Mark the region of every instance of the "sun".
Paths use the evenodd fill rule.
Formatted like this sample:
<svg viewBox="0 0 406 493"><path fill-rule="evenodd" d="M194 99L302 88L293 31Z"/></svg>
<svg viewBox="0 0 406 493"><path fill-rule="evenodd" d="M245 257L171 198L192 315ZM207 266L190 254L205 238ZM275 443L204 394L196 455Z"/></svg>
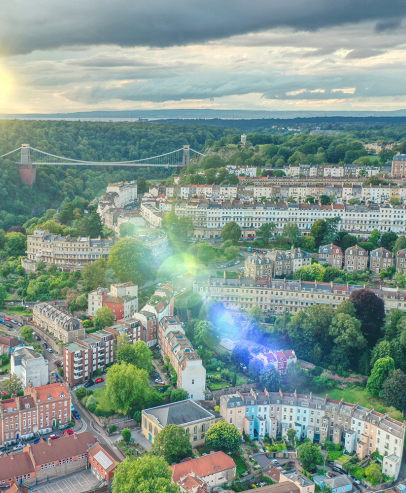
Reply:
<svg viewBox="0 0 406 493"><path fill-rule="evenodd" d="M12 90L12 79L10 75L4 70L0 67L0 102L3 102L4 100Z"/></svg>

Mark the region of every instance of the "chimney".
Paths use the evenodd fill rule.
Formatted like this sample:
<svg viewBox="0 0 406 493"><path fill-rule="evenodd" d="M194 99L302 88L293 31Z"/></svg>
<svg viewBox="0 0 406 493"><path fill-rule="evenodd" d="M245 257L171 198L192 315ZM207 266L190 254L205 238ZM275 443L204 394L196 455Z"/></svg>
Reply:
<svg viewBox="0 0 406 493"><path fill-rule="evenodd" d="M50 438L48 438L47 442L48 440L48 445L50 446L52 442Z"/></svg>
<svg viewBox="0 0 406 493"><path fill-rule="evenodd" d="M11 452L10 457L13 461L14 457L14 454L12 453Z"/></svg>
<svg viewBox="0 0 406 493"><path fill-rule="evenodd" d="M76 438L77 440L77 433L76 432L73 434L75 440Z"/></svg>

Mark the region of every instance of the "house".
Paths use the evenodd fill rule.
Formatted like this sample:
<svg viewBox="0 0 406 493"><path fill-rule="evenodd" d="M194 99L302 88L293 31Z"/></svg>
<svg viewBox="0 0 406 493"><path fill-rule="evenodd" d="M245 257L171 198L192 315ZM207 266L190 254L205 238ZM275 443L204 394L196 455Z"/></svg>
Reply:
<svg viewBox="0 0 406 493"><path fill-rule="evenodd" d="M331 243L327 245L323 245L319 247L318 257L319 263L324 265L328 264L339 269L342 269L343 257L343 253L341 248Z"/></svg>
<svg viewBox="0 0 406 493"><path fill-rule="evenodd" d="M383 457L383 463L382 472L390 478L394 477L395 481L398 477L400 472L401 462L401 458L397 456L392 454L393 455L388 455Z"/></svg>
<svg viewBox="0 0 406 493"><path fill-rule="evenodd" d="M287 481L291 481L296 484L300 491L300 493L315 493L315 483L305 476L296 470L286 471L288 472L282 471L280 473L280 477L279 482Z"/></svg>
<svg viewBox="0 0 406 493"><path fill-rule="evenodd" d="M228 455L221 451L218 451L192 459L187 459L183 462L175 465L170 466L172 473L172 480L176 483L182 482L187 477L192 474L204 481L207 485L210 492L214 488L234 480L236 472L236 465L233 459Z"/></svg>
<svg viewBox="0 0 406 493"><path fill-rule="evenodd" d="M380 248L375 249L370 252L370 267L372 274L380 274L381 270L386 270L390 267L394 266L394 257L393 253L388 250L384 248L380 247Z"/></svg>
<svg viewBox="0 0 406 493"><path fill-rule="evenodd" d="M252 489L247 490L246 493L300 493L299 489L293 482L289 481L285 481L279 483L258 488Z"/></svg>
<svg viewBox="0 0 406 493"><path fill-rule="evenodd" d="M105 288L100 287L88 294L88 308L87 315L93 317L100 308L107 307L110 309L116 320L131 317L138 309L138 287L131 282L116 284L112 284L110 288L110 292Z"/></svg>
<svg viewBox="0 0 406 493"><path fill-rule="evenodd" d="M85 330L81 320L64 311L54 304L46 302L36 304L33 308L33 323L53 335L57 339L64 343L68 343L76 341L78 339L85 337Z"/></svg>
<svg viewBox="0 0 406 493"><path fill-rule="evenodd" d="M345 475L339 475L331 477L324 475L313 475L313 482L321 488L325 485L331 488L332 493L343 493L352 491L353 486L351 480Z"/></svg>
<svg viewBox="0 0 406 493"><path fill-rule="evenodd" d="M345 250L345 269L350 273L358 271L363 271L367 269L368 265L368 252L364 249L356 245L355 246L349 247Z"/></svg>
<svg viewBox="0 0 406 493"><path fill-rule="evenodd" d="M270 349L267 353L260 353L256 355L256 359L259 359L264 365L264 367L274 366L274 367L281 375L285 374L287 369L288 365L297 362L297 358L294 350L279 350L275 351Z"/></svg>
<svg viewBox="0 0 406 493"><path fill-rule="evenodd" d="M206 433L212 424L216 423L220 418L217 414L204 408L192 400L189 399L142 410L142 432L143 436L153 443L155 437L166 425L175 424L183 427L190 436L190 443L195 447L204 444Z"/></svg>
<svg viewBox="0 0 406 493"><path fill-rule="evenodd" d="M49 381L49 365L47 360L40 354L33 349L28 347L16 347L15 351L11 355L11 365L10 369L11 373L16 375L22 380L23 388L26 388L30 382L35 387L46 385Z"/></svg>
<svg viewBox="0 0 406 493"><path fill-rule="evenodd" d="M9 355L13 353L16 347L20 347L24 346L23 342L20 340L14 337L8 336L0 336L0 355L6 354Z"/></svg>
<svg viewBox="0 0 406 493"><path fill-rule="evenodd" d="M100 480L105 480L107 484L110 484L113 478L116 467L120 460L110 448L105 445L101 445L100 443L96 443L88 450L88 462L91 468L92 473Z"/></svg>
<svg viewBox="0 0 406 493"><path fill-rule="evenodd" d="M177 483L181 492L182 493L209 493L209 488L206 482L195 474L193 471L185 476L181 477Z"/></svg>

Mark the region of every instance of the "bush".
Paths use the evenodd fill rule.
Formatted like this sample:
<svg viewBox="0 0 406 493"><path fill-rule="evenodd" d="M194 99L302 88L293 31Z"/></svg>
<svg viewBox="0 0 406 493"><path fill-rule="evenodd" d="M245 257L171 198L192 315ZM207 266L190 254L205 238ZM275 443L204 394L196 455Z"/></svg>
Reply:
<svg viewBox="0 0 406 493"><path fill-rule="evenodd" d="M115 425L109 425L107 428L108 433L111 434L115 432L116 430L117 432L117 426Z"/></svg>
<svg viewBox="0 0 406 493"><path fill-rule="evenodd" d="M81 400L86 396L86 389L84 387L80 387L75 390L75 394L78 399Z"/></svg>
<svg viewBox="0 0 406 493"><path fill-rule="evenodd" d="M128 444L130 442L131 438L131 433L130 429L126 428L122 430L122 436L124 441Z"/></svg>

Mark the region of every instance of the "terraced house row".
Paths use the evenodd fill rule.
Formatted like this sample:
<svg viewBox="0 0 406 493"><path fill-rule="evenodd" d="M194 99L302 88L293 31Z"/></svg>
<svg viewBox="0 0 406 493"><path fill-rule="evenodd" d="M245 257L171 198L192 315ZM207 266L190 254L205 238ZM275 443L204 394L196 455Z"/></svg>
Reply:
<svg viewBox="0 0 406 493"><path fill-rule="evenodd" d="M223 277L210 277L206 280L195 281L193 287L194 293L198 293L204 302L211 301L221 302L226 308L234 310L249 309L258 305L263 311L279 315L286 311L295 313L309 306L316 304L330 305L335 310L342 301L347 300L352 292L366 287L362 285L356 285L301 281L297 280L275 279L269 278L255 279L251 278L227 279ZM377 288L368 288L384 301L385 309L397 308L406 312L406 290L381 286Z"/></svg>
<svg viewBox="0 0 406 493"><path fill-rule="evenodd" d="M263 438L267 435L287 437L287 429L295 429L297 438L308 438L313 442L324 442L326 439L343 446L350 453L355 452L360 460L376 451L383 456L383 469L389 477L398 477L402 460L405 429L405 424L393 419L387 414L378 413L372 408L368 409L361 406L331 399L309 395L287 394L281 391L257 393L252 390L248 393L236 393L220 397L220 413L225 421L236 426L240 433L244 432L252 438Z"/></svg>

